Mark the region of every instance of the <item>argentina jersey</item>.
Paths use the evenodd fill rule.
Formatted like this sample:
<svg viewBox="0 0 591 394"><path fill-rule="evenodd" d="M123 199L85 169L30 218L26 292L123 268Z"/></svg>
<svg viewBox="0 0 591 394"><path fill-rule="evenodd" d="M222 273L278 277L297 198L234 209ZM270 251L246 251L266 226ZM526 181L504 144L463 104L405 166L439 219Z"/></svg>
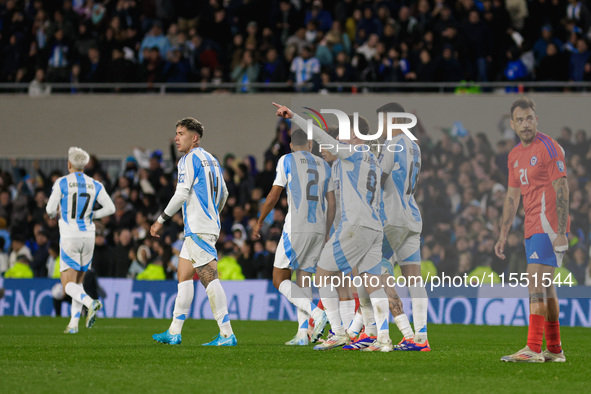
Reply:
<svg viewBox="0 0 591 394"><path fill-rule="evenodd" d="M81 172L74 172L60 178L55 181L48 203L48 208L50 212L56 210L58 205L60 210L59 223L60 237L70 238L75 237L94 237L95 227L93 220L93 208L98 199L99 204L105 205L107 199L112 204L109 197L101 183L87 176Z"/></svg>
<svg viewBox="0 0 591 394"><path fill-rule="evenodd" d="M286 188L288 199L288 212L285 222L284 229L289 232L295 233L308 232L325 234L326 230L326 193L334 189L330 178L331 170L329 166L324 160L305 151L297 151L281 157L277 165L277 171L274 185Z"/></svg>
<svg viewBox="0 0 591 394"><path fill-rule="evenodd" d="M341 181L339 177L341 171L340 168L340 159L336 159L332 164L331 171L331 178L334 189L335 199L336 203L335 210L335 214L333 222L331 229L331 236L336 229L339 225L341 221Z"/></svg>
<svg viewBox="0 0 591 394"><path fill-rule="evenodd" d="M340 195L341 225L347 222L372 229L381 231L383 227L380 215L380 208L382 196L382 191L380 187L381 171L376 157L370 152L358 152L354 150L352 153L346 152L339 152L340 162L338 169L338 177L340 181Z"/></svg>
<svg viewBox="0 0 591 394"><path fill-rule="evenodd" d="M184 224L185 236L190 236L196 234L212 234L218 236L220 230L219 209L222 196L227 191L219 163L216 158L202 148L194 148L179 160L177 188L184 188L189 190L188 198L183 204L182 209Z"/></svg>
<svg viewBox="0 0 591 394"><path fill-rule="evenodd" d="M383 173L387 176L383 186L385 223L394 226L405 227L414 232L422 232L422 218L413 194L416 189L421 166L421 154L419 146L404 134L399 134L386 142L380 157L380 166Z"/></svg>

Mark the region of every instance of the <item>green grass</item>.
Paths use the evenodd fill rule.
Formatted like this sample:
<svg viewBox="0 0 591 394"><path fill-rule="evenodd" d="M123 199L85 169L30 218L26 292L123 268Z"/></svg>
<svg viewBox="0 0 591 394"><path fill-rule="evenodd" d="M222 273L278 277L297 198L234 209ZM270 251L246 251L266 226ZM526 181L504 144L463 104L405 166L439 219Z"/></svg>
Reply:
<svg viewBox="0 0 591 394"><path fill-rule="evenodd" d="M61 333L67 324L66 318L44 318L0 317L0 393L83 392L87 393L104 392L261 392L359 392L392 390L414 392L505 392L588 391L591 378L591 343L588 328L562 328L562 336L567 358L567 363L525 364L509 364L498 361L501 356L512 353L524 346L527 331L526 327L498 327L451 325L429 325L429 336L433 351L429 353L408 352L372 353L336 350L324 352L313 351L310 347L288 347L283 345L295 332L295 322L232 322L239 341L237 348L204 348L199 344L209 341L217 332L216 322L188 320L184 328L182 346L161 345L152 341L151 335L168 328L169 320L139 319L100 319L92 330L81 329L78 335L66 335ZM396 341L400 338L395 326L391 325L391 337Z"/></svg>

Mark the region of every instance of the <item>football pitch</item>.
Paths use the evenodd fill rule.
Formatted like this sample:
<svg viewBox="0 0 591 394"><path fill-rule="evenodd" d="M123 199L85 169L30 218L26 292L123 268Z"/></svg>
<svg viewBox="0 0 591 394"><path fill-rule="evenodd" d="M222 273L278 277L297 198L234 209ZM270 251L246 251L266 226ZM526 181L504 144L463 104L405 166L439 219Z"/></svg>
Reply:
<svg viewBox="0 0 591 394"><path fill-rule="evenodd" d="M238 348L200 347L201 343L208 342L218 331L214 321L187 320L183 332L183 343L179 346L162 345L153 341L150 335L168 329L169 320L143 319L99 319L93 329L86 330L81 320L79 335L67 335L62 333L68 322L67 318L0 317L0 388L2 393L29 393L200 392L372 392L388 390L403 392L508 392L587 391L591 380L591 342L588 328L562 328L562 341L567 359L567 363L525 364L502 363L499 359L524 347L527 327L501 327L450 325L429 325L429 338L433 351L428 353L410 352L381 353L335 350L320 352L308 347L288 347L283 344L295 334L296 322L260 322L236 321L232 323L238 340ZM391 323L391 337L396 343L400 336L395 326Z"/></svg>

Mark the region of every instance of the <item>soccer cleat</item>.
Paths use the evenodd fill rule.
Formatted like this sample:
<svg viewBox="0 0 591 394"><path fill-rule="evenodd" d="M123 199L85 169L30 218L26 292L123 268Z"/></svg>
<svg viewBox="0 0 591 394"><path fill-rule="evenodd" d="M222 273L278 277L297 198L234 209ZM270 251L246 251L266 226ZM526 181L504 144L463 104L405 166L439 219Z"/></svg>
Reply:
<svg viewBox="0 0 591 394"><path fill-rule="evenodd" d="M86 328L92 328L96 320L96 313L101 309L103 305L102 304L99 300L94 300L91 306L92 307L88 309L88 315L86 321Z"/></svg>
<svg viewBox="0 0 591 394"><path fill-rule="evenodd" d="M500 361L509 362L524 362L535 363L533 362L542 363L546 361L543 354L532 351L528 345L522 349L514 354L502 357Z"/></svg>
<svg viewBox="0 0 591 394"><path fill-rule="evenodd" d="M363 333L355 340L351 340L350 344L343 346L344 351L345 350L361 350L370 346L377 338L378 337L372 336L371 337L364 333Z"/></svg>
<svg viewBox="0 0 591 394"><path fill-rule="evenodd" d="M398 344L394 346L394 350L399 351L419 351L426 352L431 350L428 340L423 343L417 343L412 339L406 340L408 339L403 338Z"/></svg>
<svg viewBox="0 0 591 394"><path fill-rule="evenodd" d="M327 350L343 346L349 344L350 340L349 336L345 334L343 335L339 335L333 334L327 338L327 340L322 343L313 347L314 350Z"/></svg>
<svg viewBox="0 0 591 394"><path fill-rule="evenodd" d="M385 352L389 352L393 351L393 345L391 339L388 338L388 340L384 342L381 342L376 339L368 346L360 350L365 351L374 351Z"/></svg>
<svg viewBox="0 0 591 394"><path fill-rule="evenodd" d="M225 338L220 333L215 337L214 338L211 342L202 344L202 346L237 346L237 340L234 334L230 335L229 337Z"/></svg>
<svg viewBox="0 0 591 394"><path fill-rule="evenodd" d="M181 343L182 337L181 339L181 334L170 334L168 330L164 332L159 334L154 334L152 337L154 340L160 343L174 345L180 345Z"/></svg>
<svg viewBox="0 0 591 394"><path fill-rule="evenodd" d="M300 335L296 334L291 340L285 343L285 345L292 346L306 346L309 344L308 337L307 335Z"/></svg>
<svg viewBox="0 0 591 394"><path fill-rule="evenodd" d="M321 311L321 316L314 320L314 330L310 342L315 343L322 337L325 328L328 322L327 314L323 311Z"/></svg>
<svg viewBox="0 0 591 394"><path fill-rule="evenodd" d="M551 352L547 349L541 354L544 356L545 362L565 362L566 360L564 353L561 349L561 353L555 353Z"/></svg>
<svg viewBox="0 0 591 394"><path fill-rule="evenodd" d="M78 332L78 326L72 326L68 325L65 330L64 333L67 334L77 334Z"/></svg>

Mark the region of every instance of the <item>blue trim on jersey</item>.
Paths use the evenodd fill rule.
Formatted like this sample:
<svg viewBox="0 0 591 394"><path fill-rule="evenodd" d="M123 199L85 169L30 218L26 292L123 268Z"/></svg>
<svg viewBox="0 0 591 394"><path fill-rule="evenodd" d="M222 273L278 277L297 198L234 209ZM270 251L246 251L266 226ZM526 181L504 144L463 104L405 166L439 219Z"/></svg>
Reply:
<svg viewBox="0 0 591 394"><path fill-rule="evenodd" d="M393 270L393 266L390 261L383 257L380 263L381 269L380 275L384 270L389 273L392 277L394 275Z"/></svg>
<svg viewBox="0 0 591 394"><path fill-rule="evenodd" d="M64 222L68 223L68 219L67 215L68 211L68 188L67 184L68 184L66 177L63 177L59 184L62 196L60 206L61 211L62 215L62 220L64 220Z"/></svg>
<svg viewBox="0 0 591 394"><path fill-rule="evenodd" d="M286 255L290 261L290 264L293 270L297 270L299 266L299 262L298 262L296 253L293 249L290 241L287 232L283 232L282 237L283 242L284 244L284 248Z"/></svg>
<svg viewBox="0 0 591 394"><path fill-rule="evenodd" d="M75 174L78 185L77 192L78 202L77 200L76 218L76 222L80 231L86 231L86 225L84 217L80 218L83 212L82 213L84 206L87 202L89 205L91 201L85 200L83 205L82 203L82 199L80 198L83 193L86 193L87 189L84 176L80 172L76 172Z"/></svg>
<svg viewBox="0 0 591 394"><path fill-rule="evenodd" d="M92 222L94 213L94 207L98 198L98 196L101 190L102 190L102 186L101 183L98 182L93 180L94 185L95 187L95 191L96 191L94 200L90 206L88 207L92 210L91 211L89 218L90 222Z"/></svg>
<svg viewBox="0 0 591 394"><path fill-rule="evenodd" d="M193 155L192 162L194 169L195 173L195 177L198 181L194 183L193 189L202 209L208 218L211 220L213 219L209 213L209 198L207 180L205 175L205 171L199 159L196 155ZM192 183L195 180L191 180Z"/></svg>
<svg viewBox="0 0 591 394"><path fill-rule="evenodd" d="M325 212L326 210L326 200L325 202L326 195L328 191L329 184L332 174L331 169L327 162L325 161L324 160L325 175L326 175L325 179L324 192L323 198L321 200L322 211Z"/></svg>
<svg viewBox="0 0 591 394"><path fill-rule="evenodd" d="M400 139L399 143L402 147L401 152L404 152L404 154L396 154L395 156L394 163L399 163L399 169L395 171L392 171L391 175L394 182L400 198L403 208L406 209L406 203L404 199L405 187L406 179L408 172L408 165L406 151L406 143L404 139Z"/></svg>
<svg viewBox="0 0 591 394"><path fill-rule="evenodd" d="M293 154L288 154L284 162L285 173L286 179L289 179L289 175L291 174L291 179L288 184L289 190L291 194L292 199L295 205L294 209L298 212L302 198L302 192L300 188L299 176L297 170L297 166Z"/></svg>
<svg viewBox="0 0 591 394"><path fill-rule="evenodd" d="M553 157L550 158L554 158L558 156L557 153L556 148L554 144L551 139L547 135L540 133L538 133L538 136L547 141L549 147L553 154Z"/></svg>
<svg viewBox="0 0 591 394"><path fill-rule="evenodd" d="M335 234L335 240L333 244L333 249L335 261L340 271L346 274L350 272L352 269L345 256L339 239L342 229L342 225L339 226Z"/></svg>
<svg viewBox="0 0 591 394"><path fill-rule="evenodd" d="M312 201L308 200L308 212L307 221L310 223L317 223L316 213L317 209L318 201ZM315 171L320 176L318 172L318 167L315 160L309 152L301 152L307 160L308 168ZM310 190L310 194L318 197L318 199L322 198L324 200L323 196L320 195L318 183L311 185ZM313 175L308 172L308 183L313 179Z"/></svg>
<svg viewBox="0 0 591 394"><path fill-rule="evenodd" d="M356 152L350 156L346 159L354 164L353 170L346 172L352 185L360 200L363 201L363 199L358 189L359 180L359 176L361 161L363 158L361 152ZM341 185L341 194L343 197L343 185Z"/></svg>
<svg viewBox="0 0 591 394"><path fill-rule="evenodd" d="M542 142L545 146L549 154L551 160L552 159L555 157L555 156L550 146L550 143L539 134L538 133L537 138L538 140Z"/></svg>
<svg viewBox="0 0 591 394"><path fill-rule="evenodd" d="M403 260L403 262L419 262L421 261L420 246L414 253Z"/></svg>
<svg viewBox="0 0 591 394"><path fill-rule="evenodd" d="M186 201L184 201L182 207L182 213L184 225L184 228L185 232L184 231L185 236L190 236L192 233L188 223L187 213L186 211L187 205Z"/></svg>
<svg viewBox="0 0 591 394"><path fill-rule="evenodd" d="M197 234L191 234L190 237L196 244L206 252L213 256L216 261L218 258L216 249L209 244L198 236Z"/></svg>
<svg viewBox="0 0 591 394"><path fill-rule="evenodd" d="M527 263L530 264L539 264L558 267L558 262L551 239L547 233L538 233L533 235L525 240L525 244Z"/></svg>
<svg viewBox="0 0 591 394"><path fill-rule="evenodd" d="M213 177L214 185L218 184L220 187L220 193L214 193L214 197L213 202L216 214L216 221L219 228L221 225L219 219L219 207L221 200L221 196L223 192L223 182L221 186L219 184L223 179L221 173L218 175L217 171L221 168L218 161L212 156L207 152L202 149L201 150L206 158L210 167L210 171ZM214 164L214 160L218 164L217 168Z"/></svg>

